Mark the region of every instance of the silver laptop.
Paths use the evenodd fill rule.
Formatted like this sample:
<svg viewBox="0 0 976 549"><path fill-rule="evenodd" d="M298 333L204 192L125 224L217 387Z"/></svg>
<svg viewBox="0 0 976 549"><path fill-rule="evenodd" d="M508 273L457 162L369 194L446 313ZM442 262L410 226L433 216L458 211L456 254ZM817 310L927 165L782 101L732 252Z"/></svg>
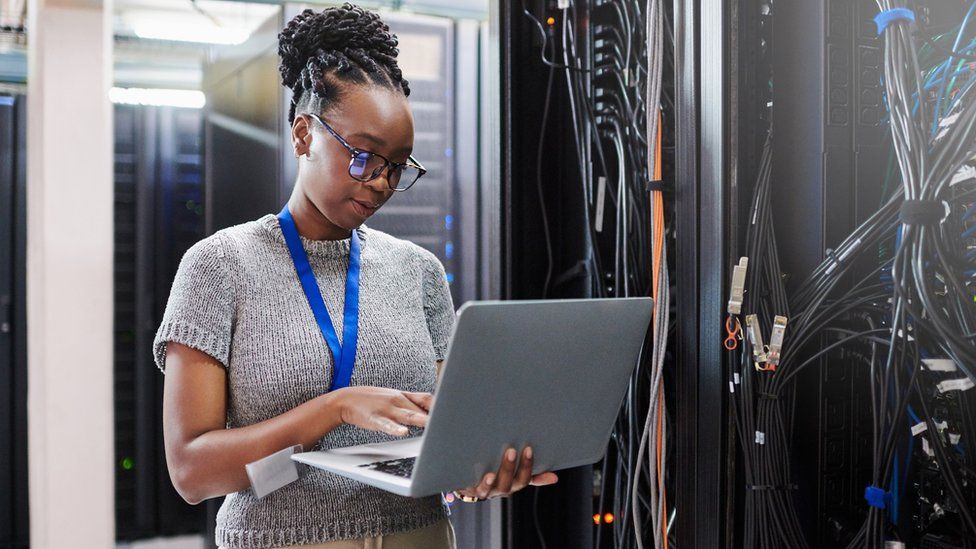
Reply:
<svg viewBox="0 0 976 549"><path fill-rule="evenodd" d="M611 430L638 359L652 313L651 298L468 302L460 308L426 429L422 436L389 442L294 454L292 459L404 496L420 497L478 484L485 473L497 470L507 447L533 446L534 456L533 474L595 463L604 455Z"/></svg>

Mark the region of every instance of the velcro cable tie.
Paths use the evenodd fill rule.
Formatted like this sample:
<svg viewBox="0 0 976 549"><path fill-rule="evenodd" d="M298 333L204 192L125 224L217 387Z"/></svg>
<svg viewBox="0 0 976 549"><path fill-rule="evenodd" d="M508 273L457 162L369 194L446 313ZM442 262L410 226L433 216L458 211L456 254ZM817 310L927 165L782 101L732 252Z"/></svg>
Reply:
<svg viewBox="0 0 976 549"><path fill-rule="evenodd" d="M948 205L945 201L923 200L905 200L901 206L899 217L901 222L907 225L936 225L940 223L947 217L949 209Z"/></svg>
<svg viewBox="0 0 976 549"><path fill-rule="evenodd" d="M663 181L659 180L651 180L653 181L648 181L646 187L648 192L654 192L659 191L663 192L664 188Z"/></svg>
<svg viewBox="0 0 976 549"><path fill-rule="evenodd" d="M905 8L895 8L881 12L873 18L877 26L877 31L878 35L882 35L887 27L894 22L903 21L915 22L915 14L911 9Z"/></svg>
<svg viewBox="0 0 976 549"><path fill-rule="evenodd" d="M891 502L891 494L876 486L866 486L864 494L864 498L870 506L880 509L885 509Z"/></svg>

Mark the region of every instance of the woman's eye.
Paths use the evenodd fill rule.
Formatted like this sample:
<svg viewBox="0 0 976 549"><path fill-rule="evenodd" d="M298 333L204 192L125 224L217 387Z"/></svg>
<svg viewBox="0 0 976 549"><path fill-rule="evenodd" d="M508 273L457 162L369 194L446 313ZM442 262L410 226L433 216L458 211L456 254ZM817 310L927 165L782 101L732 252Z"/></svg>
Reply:
<svg viewBox="0 0 976 549"><path fill-rule="evenodd" d="M365 152L357 152L353 158L350 167L350 174L354 177L361 177L366 173L372 154Z"/></svg>

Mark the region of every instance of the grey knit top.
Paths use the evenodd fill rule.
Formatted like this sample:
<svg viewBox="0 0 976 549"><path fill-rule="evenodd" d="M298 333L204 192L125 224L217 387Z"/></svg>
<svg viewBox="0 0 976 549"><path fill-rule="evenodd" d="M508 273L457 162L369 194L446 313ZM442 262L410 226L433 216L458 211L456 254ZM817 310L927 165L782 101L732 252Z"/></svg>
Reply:
<svg viewBox="0 0 976 549"><path fill-rule="evenodd" d="M193 246L182 259L154 345L155 363L165 371L166 342L178 342L209 354L226 367L228 380L227 428L242 427L270 419L328 391L333 371L333 361L303 292L276 217L270 214L257 220L223 230ZM358 230L362 242L361 261L359 339L351 385L380 386L409 391L432 392L436 378L435 361L444 358L455 314L443 266L432 253L416 245L362 225ZM216 543L227 548L268 548L389 534L429 526L447 516L440 497L416 499L402 497L314 468L299 464L299 480L259 500L249 488L227 496L217 516ZM340 341L342 337L344 287L351 240L315 241L301 238ZM319 449L393 440L391 436L343 424L320 441Z"/></svg>

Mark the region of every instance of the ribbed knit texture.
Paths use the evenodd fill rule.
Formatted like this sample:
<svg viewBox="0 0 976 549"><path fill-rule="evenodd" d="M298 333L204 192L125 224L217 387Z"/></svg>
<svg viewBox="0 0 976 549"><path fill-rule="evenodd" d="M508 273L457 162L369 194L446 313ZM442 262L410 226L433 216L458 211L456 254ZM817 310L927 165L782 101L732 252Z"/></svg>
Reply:
<svg viewBox="0 0 976 549"><path fill-rule="evenodd" d="M328 391L334 364L300 285L276 217L269 214L253 222L225 229L191 247L181 262L153 349L157 366L165 371L166 342L177 342L210 354L227 368L228 390L227 428L243 427L272 418ZM443 266L432 253L416 245L362 225L358 230L362 241L361 260L359 339L351 385L383 386L408 391L433 391L436 377L435 361L444 358L455 314ZM299 464L299 480L259 500L250 489L228 495L217 516L216 543L229 548L266 548L390 534L428 526L447 516L439 497L416 499L402 497L314 468ZM340 341L342 337L344 291L350 240L314 241L301 238ZM343 424L319 442L319 449L387 441L395 437Z"/></svg>

